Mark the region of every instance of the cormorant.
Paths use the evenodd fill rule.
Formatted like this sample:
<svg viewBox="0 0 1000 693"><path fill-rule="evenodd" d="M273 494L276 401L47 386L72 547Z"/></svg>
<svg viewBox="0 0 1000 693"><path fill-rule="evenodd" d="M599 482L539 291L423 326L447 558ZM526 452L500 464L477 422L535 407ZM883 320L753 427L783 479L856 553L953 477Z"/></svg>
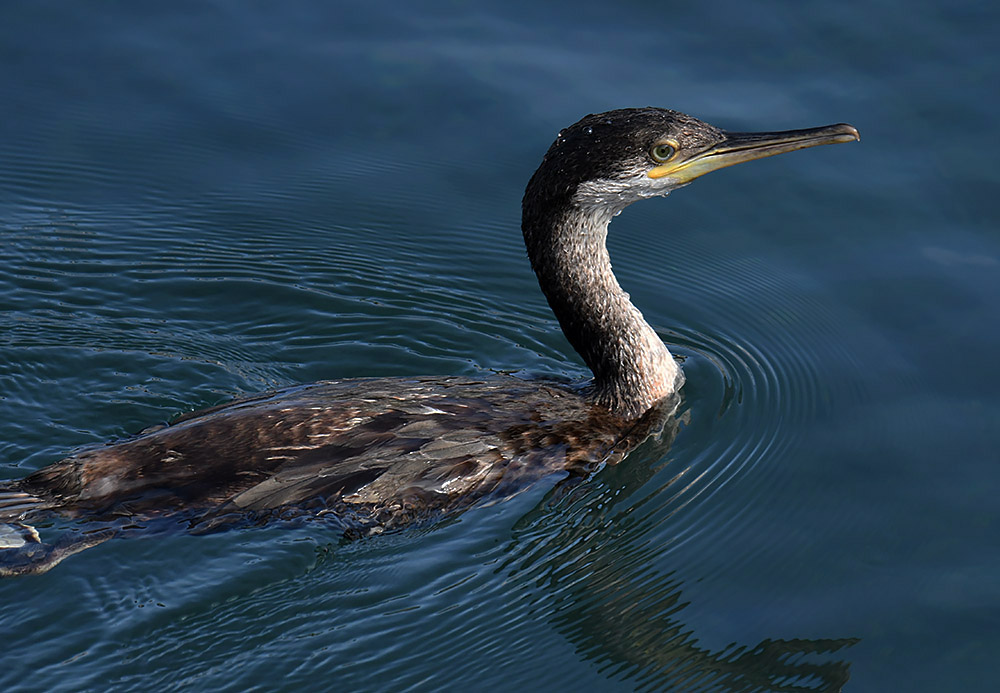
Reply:
<svg viewBox="0 0 1000 693"><path fill-rule="evenodd" d="M21 479L0 483L0 576L44 572L67 556L162 518L181 519L193 533L293 516L324 515L349 534L358 535L395 528L436 513L456 511L485 496L503 496L557 470L580 476L618 460L659 428L675 408L684 376L670 352L616 281L605 245L611 218L636 200L664 195L715 169L798 149L859 139L856 128L843 124L793 131L748 134L727 132L677 111L648 107L588 115L559 134L526 187L522 207L522 230L531 266L566 337L592 371L593 379L582 385L526 380L510 376L379 378L322 382L265 394L199 411L121 442L83 450ZM49 544L43 543L27 521L47 513L88 521Z"/></svg>

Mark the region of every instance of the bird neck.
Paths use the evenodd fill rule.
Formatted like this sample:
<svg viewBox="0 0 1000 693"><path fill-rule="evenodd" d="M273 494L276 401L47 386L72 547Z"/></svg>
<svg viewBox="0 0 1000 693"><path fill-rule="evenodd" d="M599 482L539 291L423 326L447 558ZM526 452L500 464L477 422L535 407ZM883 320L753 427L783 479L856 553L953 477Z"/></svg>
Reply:
<svg viewBox="0 0 1000 693"><path fill-rule="evenodd" d="M607 230L616 210L598 206L589 207L569 202L563 205L533 204L525 201L522 226L529 257L541 288L569 341L594 374L592 396L597 402L623 417L632 418L639 416L661 400L674 394L683 382L683 374L666 347L621 287L613 273L606 245Z"/></svg>

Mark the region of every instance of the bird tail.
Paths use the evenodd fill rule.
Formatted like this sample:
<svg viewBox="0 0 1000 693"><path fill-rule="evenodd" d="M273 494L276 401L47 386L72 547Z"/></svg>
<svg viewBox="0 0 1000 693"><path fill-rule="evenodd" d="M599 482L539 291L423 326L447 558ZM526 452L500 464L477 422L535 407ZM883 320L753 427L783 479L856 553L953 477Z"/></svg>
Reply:
<svg viewBox="0 0 1000 693"><path fill-rule="evenodd" d="M116 535L116 529L105 529L83 533L65 532L52 543L43 543L37 530L23 520L38 512L53 508L51 502L22 489L18 481L0 482L0 578L43 573L50 569L69 556L102 543Z"/></svg>
<svg viewBox="0 0 1000 693"><path fill-rule="evenodd" d="M43 500L19 489L16 482L0 482L0 549L19 548L29 543L38 541L37 532L32 528L20 522L23 518L42 505Z"/></svg>
<svg viewBox="0 0 1000 693"><path fill-rule="evenodd" d="M47 504L43 499L20 489L17 482L0 482L0 523L9 522L17 522L36 511L44 508Z"/></svg>

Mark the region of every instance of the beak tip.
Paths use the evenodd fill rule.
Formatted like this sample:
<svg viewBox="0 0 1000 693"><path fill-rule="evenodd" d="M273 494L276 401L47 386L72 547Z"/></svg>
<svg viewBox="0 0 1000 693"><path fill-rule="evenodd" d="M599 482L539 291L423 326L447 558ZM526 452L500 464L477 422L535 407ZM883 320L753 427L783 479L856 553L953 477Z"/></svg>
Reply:
<svg viewBox="0 0 1000 693"><path fill-rule="evenodd" d="M838 126L844 132L842 133L850 139L845 141L860 141L860 134L856 127L846 123L843 123Z"/></svg>

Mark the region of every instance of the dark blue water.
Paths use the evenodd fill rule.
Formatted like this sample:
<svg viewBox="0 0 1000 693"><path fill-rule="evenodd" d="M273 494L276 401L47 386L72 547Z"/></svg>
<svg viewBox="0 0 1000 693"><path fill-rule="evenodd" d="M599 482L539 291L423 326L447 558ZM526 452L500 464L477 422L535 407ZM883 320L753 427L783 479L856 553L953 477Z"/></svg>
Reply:
<svg viewBox="0 0 1000 693"><path fill-rule="evenodd" d="M862 143L805 151L715 173L670 197L630 207L612 226L611 251L620 280L685 366L685 420L672 448L648 445L561 498L550 484L428 527L344 545L320 526L108 542L38 577L0 582L0 687L4 690L801 690L829 690L886 691L994 690L1000 637L1000 387L1000 249L996 123L1000 10L974 2L761 3L478 3L76 3L55 0L3 6L0 18L0 478L18 478L85 444L100 443L231 397L295 383L365 375L521 373L581 377L584 368L559 332L526 262L518 228L522 187L559 129L590 112L641 104L677 108L733 130L773 130L847 121L861 129Z"/></svg>

